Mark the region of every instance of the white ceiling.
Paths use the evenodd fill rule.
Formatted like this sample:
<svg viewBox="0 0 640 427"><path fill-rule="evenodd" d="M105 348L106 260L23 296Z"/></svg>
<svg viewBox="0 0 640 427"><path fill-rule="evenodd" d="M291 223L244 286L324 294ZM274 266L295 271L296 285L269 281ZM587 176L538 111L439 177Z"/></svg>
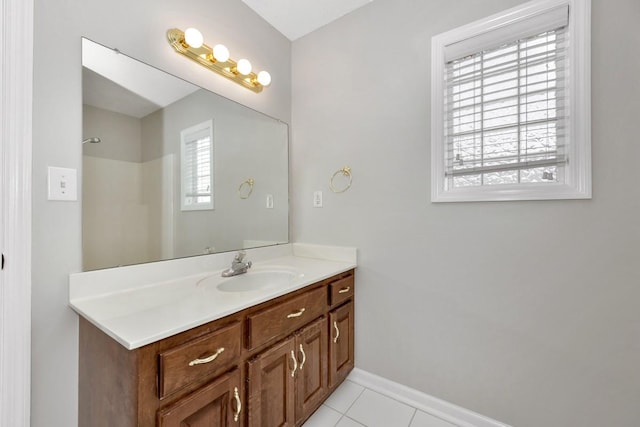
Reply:
<svg viewBox="0 0 640 427"><path fill-rule="evenodd" d="M97 73L83 66L83 104L89 105L106 110L112 111L132 117L141 118L150 114L162 107L130 91Z"/></svg>
<svg viewBox="0 0 640 427"><path fill-rule="evenodd" d="M374 0L241 0L261 16L274 27L292 41L297 39L369 3Z"/></svg>
<svg viewBox="0 0 640 427"><path fill-rule="evenodd" d="M117 112L139 118L143 117L158 109L166 106L198 90L198 87L111 49L86 39L82 39L83 87L83 103L104 109Z"/></svg>

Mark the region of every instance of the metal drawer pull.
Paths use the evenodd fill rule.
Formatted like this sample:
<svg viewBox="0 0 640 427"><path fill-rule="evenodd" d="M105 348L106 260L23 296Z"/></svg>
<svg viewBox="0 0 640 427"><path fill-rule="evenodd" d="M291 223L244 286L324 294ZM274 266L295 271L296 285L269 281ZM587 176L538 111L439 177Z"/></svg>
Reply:
<svg viewBox="0 0 640 427"><path fill-rule="evenodd" d="M209 363L215 360L225 349L223 347L219 348L218 348L216 352L210 356L206 358L202 359L195 359L190 362L189 361L189 366L194 366L196 365Z"/></svg>
<svg viewBox="0 0 640 427"><path fill-rule="evenodd" d="M349 292L350 290L350 286L348 286L348 287L340 289L338 292L339 294L343 294Z"/></svg>
<svg viewBox="0 0 640 427"><path fill-rule="evenodd" d="M304 313L306 309L304 307L297 312L293 313L287 315L287 318L295 318L299 317Z"/></svg>
<svg viewBox="0 0 640 427"><path fill-rule="evenodd" d="M303 367L306 361L306 355L304 351L303 346L301 343L299 346L300 351L302 354L302 361L299 368L301 372L303 369Z"/></svg>
<svg viewBox="0 0 640 427"><path fill-rule="evenodd" d="M293 369L291 373L291 376L294 377L297 369L297 361L293 350L291 350L291 357L293 361L294 365Z"/></svg>
<svg viewBox="0 0 640 427"><path fill-rule="evenodd" d="M337 321L334 321L333 323L334 329L335 327L336 334L335 338L333 340L334 343L337 343L338 339L340 335L340 331L337 324Z"/></svg>
<svg viewBox="0 0 640 427"><path fill-rule="evenodd" d="M234 397L236 401L236 411L234 414L234 422L238 422L240 413L241 413L242 407L241 398L240 400L238 389L237 387L234 387Z"/></svg>

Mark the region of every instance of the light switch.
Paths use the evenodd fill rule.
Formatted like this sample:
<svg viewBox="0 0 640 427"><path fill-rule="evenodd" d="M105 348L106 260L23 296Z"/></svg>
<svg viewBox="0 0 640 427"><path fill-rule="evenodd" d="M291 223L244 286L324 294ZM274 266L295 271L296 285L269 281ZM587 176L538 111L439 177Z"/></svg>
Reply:
<svg viewBox="0 0 640 427"><path fill-rule="evenodd" d="M48 200L77 201L77 170L75 169L54 167L48 167Z"/></svg>
<svg viewBox="0 0 640 427"><path fill-rule="evenodd" d="M273 195L271 194L267 194L266 197L266 208L269 209L273 209Z"/></svg>
<svg viewBox="0 0 640 427"><path fill-rule="evenodd" d="M314 192L313 205L313 207L318 208L322 208L323 206L323 198L322 191L319 190Z"/></svg>

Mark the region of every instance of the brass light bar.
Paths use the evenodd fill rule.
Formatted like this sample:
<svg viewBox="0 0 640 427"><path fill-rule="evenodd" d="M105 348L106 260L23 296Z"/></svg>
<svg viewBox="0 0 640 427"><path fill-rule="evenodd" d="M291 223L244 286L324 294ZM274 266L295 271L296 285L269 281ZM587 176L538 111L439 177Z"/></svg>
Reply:
<svg viewBox="0 0 640 427"><path fill-rule="evenodd" d="M214 56L213 49L204 43L199 47L190 46L185 40L185 33L179 29L171 29L166 32L170 44L178 53L182 54L203 66L245 87L257 93L261 92L265 86L259 80L259 76L253 72L244 75L238 71L238 63L229 58L223 62L217 60ZM270 82L270 76L265 72L260 72L265 74Z"/></svg>

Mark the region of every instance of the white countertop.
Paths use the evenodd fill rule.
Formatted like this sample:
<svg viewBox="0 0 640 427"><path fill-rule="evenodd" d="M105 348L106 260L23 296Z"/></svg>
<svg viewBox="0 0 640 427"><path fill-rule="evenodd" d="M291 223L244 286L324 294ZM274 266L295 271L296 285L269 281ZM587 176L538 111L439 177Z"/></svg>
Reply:
<svg viewBox="0 0 640 427"><path fill-rule="evenodd" d="M247 251L247 259L257 258L247 276L270 270L289 271L293 273L286 283L274 288L239 292L225 292L218 289L216 285L235 278L218 279L223 268L216 268L235 254L217 254L209 256L211 268L208 272L201 262L194 274L170 277L163 281L158 280L158 269L165 271L171 270L183 272L186 266L179 263L194 263L193 259L179 260L148 264L143 267L136 266L74 274L70 276L70 306L78 313L128 349L134 349L223 317L298 289L356 267L355 248L338 248L313 245L294 244L277 246L271 251L267 248ZM124 286L118 277L126 277ZM112 288L107 287L110 281ZM270 258L270 253L276 257Z"/></svg>

